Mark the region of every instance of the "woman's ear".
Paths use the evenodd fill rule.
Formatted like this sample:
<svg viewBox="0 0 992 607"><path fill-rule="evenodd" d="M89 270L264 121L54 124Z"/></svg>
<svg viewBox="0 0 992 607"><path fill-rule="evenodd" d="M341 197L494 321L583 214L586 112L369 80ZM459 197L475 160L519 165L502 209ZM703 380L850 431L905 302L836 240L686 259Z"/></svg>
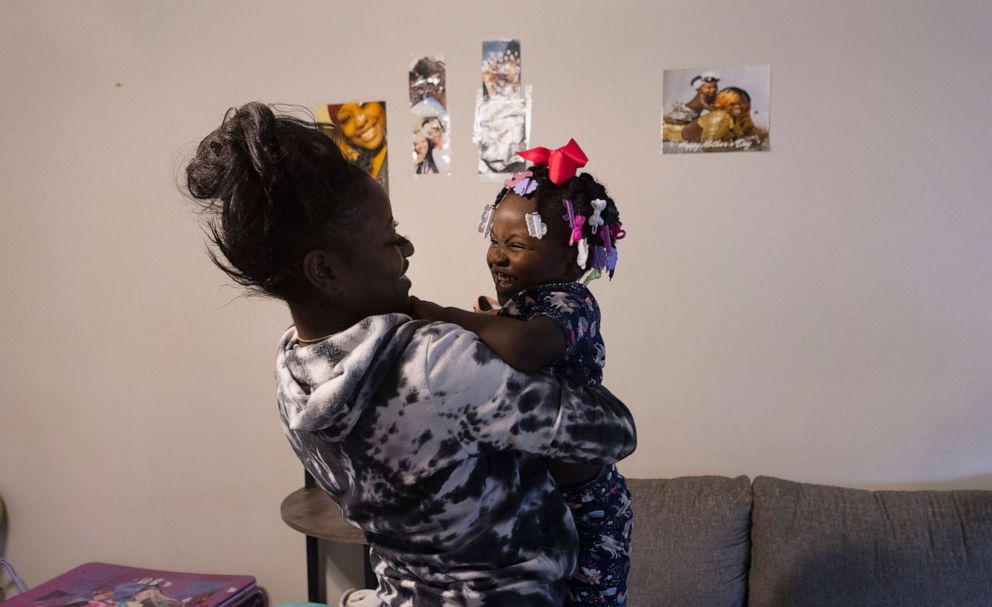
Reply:
<svg viewBox="0 0 992 607"><path fill-rule="evenodd" d="M307 280L316 290L329 295L335 295L340 288L339 259L327 251L319 249L313 249L303 257L303 273Z"/></svg>

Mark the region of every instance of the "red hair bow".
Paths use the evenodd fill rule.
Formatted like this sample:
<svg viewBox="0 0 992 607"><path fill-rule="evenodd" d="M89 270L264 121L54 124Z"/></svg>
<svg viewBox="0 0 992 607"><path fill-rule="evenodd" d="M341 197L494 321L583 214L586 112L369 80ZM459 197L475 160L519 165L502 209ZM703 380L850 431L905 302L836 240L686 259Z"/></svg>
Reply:
<svg viewBox="0 0 992 607"><path fill-rule="evenodd" d="M554 150L549 150L543 147L538 147L519 152L520 156L538 165L547 165L550 180L557 185L561 185L576 174L577 169L586 165L588 158L573 138L567 144Z"/></svg>

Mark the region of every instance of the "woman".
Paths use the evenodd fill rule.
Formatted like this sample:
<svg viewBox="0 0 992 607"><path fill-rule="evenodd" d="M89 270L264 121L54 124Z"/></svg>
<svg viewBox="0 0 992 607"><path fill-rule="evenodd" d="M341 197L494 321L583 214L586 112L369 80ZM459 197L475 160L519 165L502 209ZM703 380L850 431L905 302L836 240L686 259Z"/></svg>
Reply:
<svg viewBox="0 0 992 607"><path fill-rule="evenodd" d="M421 126L421 132L427 139L430 145L430 149L429 153L431 165L435 168L435 172L448 173L450 170L450 160L447 153L446 128L443 120L437 116L432 116L423 119Z"/></svg>
<svg viewBox="0 0 992 607"><path fill-rule="evenodd" d="M626 408L605 389L565 384L548 375L523 375L500 361L471 333L452 325L411 319L407 271L414 246L397 232L389 200L382 188L310 124L275 114L265 105L253 103L228 113L221 126L203 140L187 169L189 191L214 215L209 227L218 251L213 260L238 283L287 302L294 324L280 340L277 357L278 403L285 433L305 468L340 506L346 518L364 529L378 582L377 597L387 605L473 605L558 606L563 604L565 583L575 566L576 530L541 458L604 464L626 457L635 447L634 424Z"/></svg>
<svg viewBox="0 0 992 607"><path fill-rule="evenodd" d="M384 105L379 102L368 102L362 103L350 102L342 104L326 106L326 115L325 120L329 118L330 124L323 125L327 132L338 144L344 154L372 175L384 188L388 188L387 181L388 148L386 137L386 118Z"/></svg>
<svg viewBox="0 0 992 607"><path fill-rule="evenodd" d="M416 165L416 174L427 174L438 173L438 169L434 161L433 152L433 144L424 134L420 128L414 132L414 161Z"/></svg>

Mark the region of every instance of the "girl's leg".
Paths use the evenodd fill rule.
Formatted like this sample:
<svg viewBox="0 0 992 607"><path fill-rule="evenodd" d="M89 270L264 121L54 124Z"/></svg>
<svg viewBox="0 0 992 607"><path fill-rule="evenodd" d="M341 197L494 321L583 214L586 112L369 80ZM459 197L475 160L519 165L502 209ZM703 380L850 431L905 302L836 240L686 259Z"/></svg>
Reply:
<svg viewBox="0 0 992 607"><path fill-rule="evenodd" d="M565 604L569 607L617 607L625 605L627 590L626 582L630 564L629 553L632 518L629 495L624 479L612 465L593 482L573 489L563 489L562 493L572 512L578 532L580 542L577 571L569 582L569 600Z"/></svg>

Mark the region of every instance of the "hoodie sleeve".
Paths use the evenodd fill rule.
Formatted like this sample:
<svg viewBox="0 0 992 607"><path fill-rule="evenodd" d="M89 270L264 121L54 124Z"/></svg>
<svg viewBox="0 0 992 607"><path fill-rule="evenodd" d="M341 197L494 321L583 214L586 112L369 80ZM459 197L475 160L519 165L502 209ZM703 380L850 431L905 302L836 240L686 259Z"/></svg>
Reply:
<svg viewBox="0 0 992 607"><path fill-rule="evenodd" d="M616 462L633 452L636 446L636 433L632 416L623 403L603 387L579 385L546 373L524 374L508 366L479 341L475 334L448 323L435 323L424 330L430 333L425 362L426 382L438 414L449 430L467 452L474 455L487 451L516 450L570 462L605 464Z"/></svg>

